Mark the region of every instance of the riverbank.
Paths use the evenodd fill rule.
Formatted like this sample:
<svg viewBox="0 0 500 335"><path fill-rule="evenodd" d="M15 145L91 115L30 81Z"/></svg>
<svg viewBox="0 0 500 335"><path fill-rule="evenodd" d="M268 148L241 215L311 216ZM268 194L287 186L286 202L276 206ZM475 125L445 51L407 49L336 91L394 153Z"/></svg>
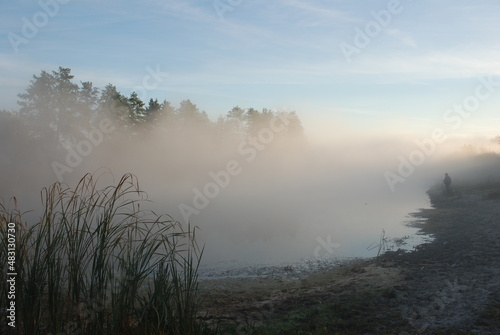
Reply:
<svg viewBox="0 0 500 335"><path fill-rule="evenodd" d="M251 334L469 334L500 334L500 240L500 185L463 189L459 195L447 196L438 191L430 194L433 207L414 214L416 219L414 223L424 233L434 237L433 242L420 245L414 252L391 251L373 259L352 261L308 274L293 274L294 268L282 269L290 275L253 278L234 278L205 280L200 283L202 290L209 294L205 304L203 319L211 322L218 323L222 333Z"/></svg>

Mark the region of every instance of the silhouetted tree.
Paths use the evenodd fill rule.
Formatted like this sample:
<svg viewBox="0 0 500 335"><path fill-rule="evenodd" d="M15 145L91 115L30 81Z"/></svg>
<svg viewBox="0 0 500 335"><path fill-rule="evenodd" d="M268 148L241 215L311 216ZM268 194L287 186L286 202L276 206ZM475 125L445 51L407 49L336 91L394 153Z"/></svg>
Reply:
<svg viewBox="0 0 500 335"><path fill-rule="evenodd" d="M20 115L27 126L29 134L34 138L46 138L56 147L65 141L79 140L81 128L95 127L104 116L112 118L115 126L131 135L152 130L160 125L162 129L177 135L190 136L196 134L196 138L202 141L217 139L219 141L231 141L248 136L254 136L264 127L269 127L272 119L281 114L286 114L288 123L284 131L279 134L276 138L303 138L303 128L299 119L295 112L276 112L264 108L261 112L253 108L244 109L238 106L233 107L225 116L220 116L216 123L211 122L206 112L200 111L196 105L189 100L182 100L176 109L166 99L161 103L156 99L151 98L146 105L134 91L128 98L120 93L114 85L108 84L101 90L93 86L91 82L80 82L80 86L73 82L74 77L69 68L59 67L58 71L47 72L43 70L39 76L34 75L25 93L19 94Z"/></svg>
<svg viewBox="0 0 500 335"><path fill-rule="evenodd" d="M94 87L93 86L92 82L81 82L81 86L79 94L79 99L80 103L86 105L90 110L95 111L99 108L99 89Z"/></svg>
<svg viewBox="0 0 500 335"><path fill-rule="evenodd" d="M81 121L90 115L87 115L88 109L82 109L79 104L80 94L79 86L72 82L73 76L70 69L59 67L59 71L53 71L52 74L44 71L38 76L34 75L30 85L25 92L18 95L20 108L19 112L25 119L30 121L31 134L36 137L49 137L56 146L63 140L71 140L75 131L80 127ZM88 90L89 86L86 84L84 90Z"/></svg>
<svg viewBox="0 0 500 335"><path fill-rule="evenodd" d="M130 121L133 125L137 125L141 124L145 122L145 111L146 111L144 102L139 98L136 92L132 92L129 98L128 97L129 115Z"/></svg>
<svg viewBox="0 0 500 335"><path fill-rule="evenodd" d="M148 105L145 109L144 114L144 121L150 125L155 126L158 122L163 105L158 102L158 99L154 99L154 100L151 98L148 103Z"/></svg>
<svg viewBox="0 0 500 335"><path fill-rule="evenodd" d="M240 136L243 136L246 126L246 121L245 110L241 108L238 106L234 107L233 108L233 109L228 112L226 117L227 121L226 128L228 128L235 133Z"/></svg>
<svg viewBox="0 0 500 335"><path fill-rule="evenodd" d="M100 111L99 98L99 89L94 87L91 82L81 82L81 87L79 91L78 101L79 103L79 107L84 115L87 115L89 123L93 124L96 120Z"/></svg>
<svg viewBox="0 0 500 335"><path fill-rule="evenodd" d="M175 114L175 109L171 104L169 101L164 100L162 104L161 105L160 116L162 120L162 121L166 122L173 121L176 115Z"/></svg>
<svg viewBox="0 0 500 335"><path fill-rule="evenodd" d="M129 108L128 99L118 91L116 87L112 84L108 84L101 92L99 100L99 105L101 113L107 116L112 118L122 124L125 128L129 120Z"/></svg>
<svg viewBox="0 0 500 335"><path fill-rule="evenodd" d="M248 108L245 114L246 124L246 131L247 135L253 135L257 134L259 130L260 130L264 127L269 127L272 120L277 115L272 110L264 108L261 113L253 108Z"/></svg>
<svg viewBox="0 0 500 335"><path fill-rule="evenodd" d="M286 126L286 134L289 136L297 137L297 138L305 136L304 135L304 129L300 120L296 113L297 112L285 112L285 117L288 123Z"/></svg>
<svg viewBox="0 0 500 335"><path fill-rule="evenodd" d="M198 128L209 125L210 121L206 112L200 112L195 104L193 104L189 99L181 101L180 106L177 111L177 114L180 121L184 130L191 128Z"/></svg>
<svg viewBox="0 0 500 335"><path fill-rule="evenodd" d="M260 129L259 121L260 117L259 118L260 114L259 111L253 108L248 108L245 114L246 125L245 130L245 131L247 135L254 134Z"/></svg>

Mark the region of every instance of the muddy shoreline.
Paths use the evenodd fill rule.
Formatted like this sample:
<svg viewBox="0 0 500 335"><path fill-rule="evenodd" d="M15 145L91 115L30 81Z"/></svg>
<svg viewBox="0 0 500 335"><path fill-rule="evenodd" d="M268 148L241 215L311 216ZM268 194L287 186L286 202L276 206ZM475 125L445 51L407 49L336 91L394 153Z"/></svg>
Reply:
<svg viewBox="0 0 500 335"><path fill-rule="evenodd" d="M221 333L234 334L500 334L500 241L500 184L464 190L458 195L445 195L440 192L430 193L433 208L415 213L415 225L424 233L434 237L434 241L420 245L414 252L390 251L374 259L352 261L306 274L294 274L290 267L290 276L250 278L233 278L205 280L200 283L201 290L208 294L201 317L206 321L218 325Z"/></svg>

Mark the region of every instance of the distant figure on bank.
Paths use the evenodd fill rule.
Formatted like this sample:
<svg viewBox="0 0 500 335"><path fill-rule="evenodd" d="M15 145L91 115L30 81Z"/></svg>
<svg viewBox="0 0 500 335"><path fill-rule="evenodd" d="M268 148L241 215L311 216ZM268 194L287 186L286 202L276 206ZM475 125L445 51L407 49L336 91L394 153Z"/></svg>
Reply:
<svg viewBox="0 0 500 335"><path fill-rule="evenodd" d="M445 173L445 177L443 181L446 187L446 190L448 194L451 194L451 179L449 175L447 174L449 173Z"/></svg>

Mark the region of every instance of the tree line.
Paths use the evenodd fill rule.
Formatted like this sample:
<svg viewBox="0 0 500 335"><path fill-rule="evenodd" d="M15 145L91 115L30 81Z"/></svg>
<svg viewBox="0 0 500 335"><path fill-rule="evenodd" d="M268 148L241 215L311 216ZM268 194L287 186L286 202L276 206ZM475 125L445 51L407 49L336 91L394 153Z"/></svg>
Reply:
<svg viewBox="0 0 500 335"><path fill-rule="evenodd" d="M170 101L154 99L145 102L133 91L128 97L119 92L115 85L110 83L102 89L96 87L90 81L77 83L69 68L59 67L58 71L42 71L40 75L34 75L25 92L18 95L19 110L12 112L3 111L0 115L3 123L20 123L32 139L44 140L57 146L66 141L74 141L76 136L80 135L80 128L95 127L104 116L110 118L119 129L130 136L134 136L160 128L167 128L171 131L182 133L195 131L212 136L234 135L242 138L254 134L260 129L268 124L277 113L286 113L288 122L284 132L285 136L297 138L303 137L303 128L299 119L295 112L277 112L269 109L257 110L253 108L242 108L236 106L215 121L210 120L206 112L201 110L189 100L182 100L178 107L174 107Z"/></svg>

